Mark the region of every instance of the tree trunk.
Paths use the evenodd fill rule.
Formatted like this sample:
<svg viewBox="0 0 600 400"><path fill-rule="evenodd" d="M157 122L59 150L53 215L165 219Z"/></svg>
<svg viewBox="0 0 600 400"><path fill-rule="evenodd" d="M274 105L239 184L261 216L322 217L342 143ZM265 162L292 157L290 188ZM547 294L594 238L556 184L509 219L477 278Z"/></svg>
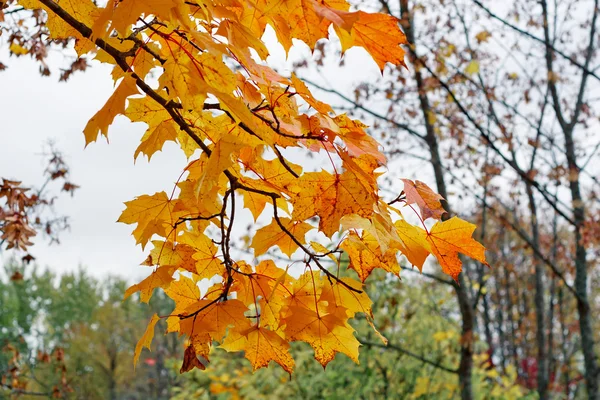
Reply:
<svg viewBox="0 0 600 400"><path fill-rule="evenodd" d="M565 152L569 174L569 185L572 201L575 249L575 291L577 295L577 306L579 317L579 324L581 339L581 346L584 358L586 384L588 393L588 398L592 400L600 400L598 366L597 362L590 303L588 298L587 253L582 234L585 221L585 207L580 188L580 170L577 164L577 158L574 139L574 129L578 122L578 116L582 108L586 84L589 73L583 71L578 96L571 121L567 121L563 111L556 82L552 79L548 79L548 87L552 96L554 110L564 136L565 144ZM546 45L545 54L547 71L550 77L554 72L554 51L551 45L552 41L550 35L547 0L541 0L543 18L544 40ZM594 51L596 20L599 12L598 7L598 1L595 0L590 29L590 38L584 65L587 69Z"/></svg>
<svg viewBox="0 0 600 400"><path fill-rule="evenodd" d="M462 327L460 359L458 372L462 400L470 400L474 399L472 388L473 348L475 317L470 297L467 291L467 285L462 273L458 278L458 284L453 285L458 300L462 321ZM414 74L419 94L420 107L422 112L426 129L426 135L425 139L429 149L438 193L443 197L442 204L447 212L451 215L451 209L447 201L448 197L438 143L433 126L429 121L429 114L431 110L428 98L424 89L423 78L419 68L415 67ZM407 0L400 0L401 22L408 40L411 45L409 53L412 62L415 66L420 62L415 50L414 22Z"/></svg>
<svg viewBox="0 0 600 400"><path fill-rule="evenodd" d="M537 388L540 400L548 400L548 375L546 347L545 319L544 316L546 309L544 303L544 269L536 253L533 259L535 270L535 292L534 299L536 318L537 368ZM531 223L531 239L534 246L539 248L539 237L537 215L537 209L532 188L530 184L526 184L526 187L529 203Z"/></svg>
<svg viewBox="0 0 600 400"><path fill-rule="evenodd" d="M116 352L110 354L110 365L109 369L110 373L109 380L109 391L110 399L113 400L118 400L117 394L116 375L117 362L116 361Z"/></svg>
<svg viewBox="0 0 600 400"><path fill-rule="evenodd" d="M558 308L560 323L560 328L562 340L562 351L564 370L565 394L565 398L568 400L570 397L570 389L569 385L570 377L569 363L568 346L568 329L565 322L564 307L563 288L561 287L558 292Z"/></svg>

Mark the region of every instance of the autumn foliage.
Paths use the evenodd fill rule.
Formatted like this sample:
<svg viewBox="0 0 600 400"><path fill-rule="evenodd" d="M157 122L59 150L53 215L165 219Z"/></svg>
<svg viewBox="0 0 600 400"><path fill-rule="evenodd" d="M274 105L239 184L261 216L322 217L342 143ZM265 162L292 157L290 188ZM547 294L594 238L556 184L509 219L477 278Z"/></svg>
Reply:
<svg viewBox="0 0 600 400"><path fill-rule="evenodd" d="M289 351L291 341L304 341L314 348L315 358L325 367L339 351L357 362L359 344L348 321L360 312L371 319L371 301L361 285L376 267L399 276L399 253L420 270L430 254L436 258L444 271L456 280L461 270L460 252L485 264L484 247L471 238L475 226L456 217L445 220L439 196L421 182L404 180L404 190L394 199L385 200L378 190L378 178L385 172L385 158L376 141L365 132L366 126L344 114L336 115L330 106L316 99L299 78L282 76L265 64L269 52L261 38L269 24L287 52L296 38L313 49L317 42L335 31L344 51L354 46L365 48L382 71L387 62L403 66L405 38L394 16L350 10L346 1L291 0L284 2L265 0L256 1L112 0L102 9L89 0L18 0L21 7L46 10L51 39L74 39L78 56L94 52L98 61L114 65L115 92L83 129L88 144L107 134L109 127L118 114L149 126L133 156L153 156L168 141L176 141L190 161L175 188L129 201L118 221L134 225L133 237L144 248L150 243L152 247L144 265L154 269L147 278L127 290L125 298L139 291L142 302L148 302L156 288L162 288L177 304L169 316L153 316L135 351L135 363L143 347L150 348L156 322L165 318L169 331L189 338L181 371L206 367L213 344L232 352L243 351L255 370L274 361L291 374L295 363ZM248 210L259 226L248 247L259 260L255 265L238 258L232 242L241 208ZM339 277L341 251L346 252L359 280ZM276 248L291 260L288 264L270 256ZM205 291L200 291L199 282L215 281L219 281Z"/></svg>
<svg viewBox="0 0 600 400"><path fill-rule="evenodd" d="M7 251L13 248L27 253L21 259L27 263L36 258L28 252L33 243L32 239L40 231L45 235L49 237L50 241L58 243L58 233L68 227L68 218L64 216L57 216L52 214L51 210L56 197L48 191L49 185L57 182L59 191L73 194L80 187L69 180L69 168L59 151L51 147L47 155L47 164L44 174L45 180L41 188L37 190L24 186L22 182L0 178L0 251L5 247ZM20 272L14 274L15 278L21 279Z"/></svg>

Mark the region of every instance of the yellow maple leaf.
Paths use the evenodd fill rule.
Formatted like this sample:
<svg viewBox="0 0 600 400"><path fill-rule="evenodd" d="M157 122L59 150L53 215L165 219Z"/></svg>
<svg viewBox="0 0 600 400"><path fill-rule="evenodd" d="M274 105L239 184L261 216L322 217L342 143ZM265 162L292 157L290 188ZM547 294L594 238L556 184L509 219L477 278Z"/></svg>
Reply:
<svg viewBox="0 0 600 400"><path fill-rule="evenodd" d="M221 260L217 257L218 249L209 237L202 233L195 233L187 231L184 234L178 237L179 243L188 245L193 248L194 252L192 256L193 260L195 260L195 268L193 272L197 274L198 279L209 279L216 275L220 275L225 271Z"/></svg>
<svg viewBox="0 0 600 400"><path fill-rule="evenodd" d="M246 54L248 49L253 48L257 53L261 60L266 60L269 55L268 49L267 48L260 38L253 34L250 29L249 29L242 25L226 19L219 24L219 28L216 33L228 39L230 46L234 51L238 49L240 50L240 56Z"/></svg>
<svg viewBox="0 0 600 400"><path fill-rule="evenodd" d="M291 1L282 2L276 12L272 12L270 19L280 41L287 53L290 47L292 38L299 39L308 45L311 50L314 50L317 40L327 37L328 26L321 23L323 19L315 10L311 0L289 0Z"/></svg>
<svg viewBox="0 0 600 400"><path fill-rule="evenodd" d="M301 80L297 78L295 74L292 74L291 79L293 85L297 93L312 107L316 110L321 113L326 114L333 111L330 105L327 104L320 101L316 100L306 85Z"/></svg>
<svg viewBox="0 0 600 400"><path fill-rule="evenodd" d="M481 262L486 265L488 265L485 258L485 247L472 238L472 234L477 226L467 222L457 217L454 217L444 222L437 222L431 229L427 236L427 240L430 245L432 254L437 258L442 268L443 272L449 275L456 281L462 269L462 263L457 254L461 253Z"/></svg>
<svg viewBox="0 0 600 400"><path fill-rule="evenodd" d="M244 200L244 206L249 209L253 216L255 221L256 222L259 217L262 213L265 208L266 204L271 201L270 198L261 194L249 191L243 191L242 193Z"/></svg>
<svg viewBox="0 0 600 400"><path fill-rule="evenodd" d="M192 256L196 253L194 248L185 244L174 244L171 242L160 241L152 241L154 248L146 260L144 261L143 265L154 266L152 265L169 266L173 266L179 269L183 269L194 273L196 272L195 263L196 263Z"/></svg>
<svg viewBox="0 0 600 400"><path fill-rule="evenodd" d="M340 309L333 313L322 315L314 311L301 307L290 306L289 309L290 313L285 319L286 326L284 330L287 338L294 341L303 341L309 344L315 350L315 359L325 367L335 356L337 352L344 353L354 361L358 363L358 348L360 344L353 334L354 330L346 323L347 317L344 309Z"/></svg>
<svg viewBox="0 0 600 400"><path fill-rule="evenodd" d="M285 305L289 307L300 307L316 311L323 303L319 304L316 300L321 296L323 285L323 278L319 271L307 271L291 283L291 287L288 288L290 296L285 298ZM322 311L326 313L326 309L324 307Z"/></svg>
<svg viewBox="0 0 600 400"><path fill-rule="evenodd" d="M128 97L139 93L135 81L130 75L126 75L106 103L92 118L87 124L84 130L86 145L95 141L100 133L108 138L108 128L112 123L116 116L124 113L126 100Z"/></svg>
<svg viewBox="0 0 600 400"><path fill-rule="evenodd" d="M147 327L145 332L140 339L136 345L134 353L133 364L134 362L134 369L137 364L140 355L143 348L145 347L151 350L151 343L154 336L154 332L156 324L160 319L156 313L152 317Z"/></svg>
<svg viewBox="0 0 600 400"><path fill-rule="evenodd" d="M278 191L289 192L285 190L295 183L297 178L293 176L285 166L278 160L266 160L262 157L258 157L252 160L242 160L245 170L249 173L256 175L260 179L252 179L244 176L241 180L242 183L256 189L267 191ZM298 165L290 162L286 162L287 166L297 175L302 175L302 168Z"/></svg>
<svg viewBox="0 0 600 400"><path fill-rule="evenodd" d="M180 213L174 212L173 207L174 205L165 192L158 192L151 196L147 195L142 195L131 201L125 202L126 208L117 221L129 224L137 224L133 234L138 244L141 244L143 249L154 233L155 234L166 237L174 223L177 222Z"/></svg>
<svg viewBox="0 0 600 400"><path fill-rule="evenodd" d="M175 2L171 0L124 0L122 1L109 1L107 6L108 16L112 22L112 27L118 31L122 36L126 36L131 25L135 23L143 14L147 15L152 14L160 18L170 19L171 13L171 8L175 6Z"/></svg>
<svg viewBox="0 0 600 400"><path fill-rule="evenodd" d="M174 279L173 274L178 268L174 266L160 266L146 278L139 283L133 285L126 290L124 297L126 299L133 294L140 291L140 300L145 303L148 303L155 288L161 288L166 289Z"/></svg>
<svg viewBox="0 0 600 400"><path fill-rule="evenodd" d="M271 247L278 246L283 253L290 257L299 247L297 243L285 232L280 227L275 218L273 218L270 224L258 230L253 239L251 246L254 250L255 257L268 251ZM305 243L305 234L313 228L309 223L294 221L288 218L281 217L279 219L284 228L303 244Z"/></svg>
<svg viewBox="0 0 600 400"><path fill-rule="evenodd" d="M189 336L194 334L209 333L212 339L218 341L222 340L230 326L234 326L238 330L248 328L250 324L244 314L249 309L242 302L236 299L229 299L231 300L221 301L201 300L187 307L183 314L188 315L196 313L193 317L183 318L180 321L180 332Z"/></svg>
<svg viewBox="0 0 600 400"><path fill-rule="evenodd" d="M63 39L76 38L75 48L76 52L80 56L94 49L95 45L89 40L83 37L81 33L76 28L72 26L38 0L20 0L19 4L28 9L35 10L42 9L47 12L48 19L45 24L49 32L49 39ZM89 27L91 27L100 14L100 8L99 10L92 0L60 0L60 8L79 22Z"/></svg>
<svg viewBox="0 0 600 400"><path fill-rule="evenodd" d="M366 232L364 232L360 235L354 232L351 232L342 243L340 247L348 253L350 260L349 268L354 269L357 273L360 279L364 282L375 268L379 268L399 276L400 270L396 256L396 251L391 249L382 254L379 244L376 239Z"/></svg>
<svg viewBox="0 0 600 400"><path fill-rule="evenodd" d="M232 166L234 162L233 157L244 147L248 145L242 141L238 140L238 137L232 135L231 137L227 136L221 138L214 147L208 161L201 181L199 190L204 191L208 191L212 189L214 185L218 184L220 176L225 170Z"/></svg>
<svg viewBox="0 0 600 400"><path fill-rule="evenodd" d="M295 365L294 361L289 352L290 344L275 332L258 326L254 326L244 331L233 331L229 333L223 343L220 347L229 352L244 351L244 355L251 363L254 371L260 368L268 366L269 362L273 361L280 365L284 370L291 374Z"/></svg>
<svg viewBox="0 0 600 400"><path fill-rule="evenodd" d="M130 99L129 105L123 114L133 122L144 122L149 126L134 154L134 161L141 152L146 155L149 161L154 153L161 150L166 141L175 141L178 136L178 129L170 114L159 104L153 99L148 96L144 96L146 97Z"/></svg>
<svg viewBox="0 0 600 400"><path fill-rule="evenodd" d="M410 224L402 219L395 222L395 226L399 237L401 241L396 243L394 247L401 251L411 264L417 267L421 271L424 263L430 253L430 246L427 240L427 233L423 228Z"/></svg>
<svg viewBox="0 0 600 400"><path fill-rule="evenodd" d="M372 302L368 295L363 289L363 285L359 282L351 278L340 278L344 285L338 281L333 281L325 280L323 289L319 301L327 301L330 312L334 312L339 308L344 308L349 318L354 317L356 313L363 313L368 317L372 317Z"/></svg>
<svg viewBox="0 0 600 400"><path fill-rule="evenodd" d="M356 174L348 170L340 174L332 174L326 171L305 173L297 180L297 184L293 187L294 195L292 202L294 206L293 215L294 220L306 220L316 215L320 218L319 229L329 237L339 230L341 218L345 215L357 214L363 217L369 217L372 213L377 197Z"/></svg>
<svg viewBox="0 0 600 400"><path fill-rule="evenodd" d="M234 273L234 281L232 288L236 293L236 298L243 302L246 306L258 306L257 313L259 318L260 326L276 329L279 327L281 310L286 303L285 298L288 298L290 285L294 280L286 271L280 268L271 260L264 260L259 263L254 274L248 265L239 263L238 268L242 273Z"/></svg>
<svg viewBox="0 0 600 400"><path fill-rule="evenodd" d="M171 316L167 318L167 332L175 332L179 331L179 319L176 315L180 314L189 306L200 300L200 290L196 283L191 279L183 275L179 275L179 279L177 281L173 281L167 289L165 289L165 294L175 302L175 309L171 312Z"/></svg>

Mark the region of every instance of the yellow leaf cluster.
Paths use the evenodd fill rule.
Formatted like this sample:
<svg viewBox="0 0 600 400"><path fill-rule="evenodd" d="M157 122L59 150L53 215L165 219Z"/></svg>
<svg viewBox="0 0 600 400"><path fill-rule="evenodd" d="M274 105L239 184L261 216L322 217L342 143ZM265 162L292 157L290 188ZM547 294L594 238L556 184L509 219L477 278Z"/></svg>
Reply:
<svg viewBox="0 0 600 400"><path fill-rule="evenodd" d="M386 15L352 10L347 0L217 0L192 2L183 0L109 0L103 9L90 0L17 0L24 8L45 10L51 39L74 40L78 55L95 52L98 61L112 64L116 90L83 130L87 145L100 135L107 137L110 124L120 115L148 126L134 154L134 160L141 154L150 158L168 142L175 142L190 161L173 188L127 202L118 222L134 225L133 236L143 249L151 241L153 246L143 264L152 270L148 277L126 290L125 297L139 292L141 301L148 303L155 289L160 288L175 302L175 309L166 317L167 331L187 336L181 371L207 368L211 347L218 344L227 351L243 351L254 369L263 367L274 361L291 374L295 363L289 352L290 341L308 342L323 367L341 352L357 362L359 343L348 320L362 312L374 329L370 300L361 284L376 267L398 276L400 253L420 269L431 253L455 280L461 269L459 252L485 263L484 248L471 238L475 226L456 218L440 222L444 212L438 195L421 182L404 180L404 193L388 203L382 198L377 181L386 160L377 141L367 134L365 125L319 101L297 76L284 77L264 63L269 51L261 39L268 24L274 29L281 44L289 51L294 39L303 41L312 49L335 30L344 51L356 45L366 49L382 72L387 62L403 66L405 37L396 18ZM259 224L243 236L253 236L245 250L262 259L251 264L235 258L241 207ZM136 363L143 347L149 347L159 316L153 316L135 351ZM344 250L360 280L338 277ZM396 204L419 210L420 225L409 224ZM300 166L285 158L289 153L302 154ZM291 265L302 265L302 273L290 274ZM200 291L200 281L214 284L205 291ZM423 221L430 218L437 220L429 230ZM311 160L320 157L326 162L316 165Z"/></svg>

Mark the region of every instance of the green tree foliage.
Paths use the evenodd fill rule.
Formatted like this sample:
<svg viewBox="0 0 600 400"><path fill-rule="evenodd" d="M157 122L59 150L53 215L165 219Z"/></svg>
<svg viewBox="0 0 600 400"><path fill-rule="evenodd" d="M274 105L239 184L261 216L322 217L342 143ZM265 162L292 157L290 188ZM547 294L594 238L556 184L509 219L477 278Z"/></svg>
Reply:
<svg viewBox="0 0 600 400"><path fill-rule="evenodd" d="M173 303L164 294L154 296L149 307L143 307L134 299L122 300L122 294L127 283L119 278L94 279L82 270L58 276L54 273L20 265L15 262L7 265L0 281L0 347L5 348L0 354L0 378L4 378L0 390L0 399L5 396L32 393L76 399L167 399L175 374L167 370L165 360L178 354L182 346L177 338L157 335L152 354L145 357L134 372L131 362L135 345L152 313L164 313ZM17 270L25 272L23 279L15 280L8 279ZM22 387L14 384L12 380L15 374ZM14 361L15 351L19 353L18 362ZM10 372L15 367L19 369L14 373Z"/></svg>

